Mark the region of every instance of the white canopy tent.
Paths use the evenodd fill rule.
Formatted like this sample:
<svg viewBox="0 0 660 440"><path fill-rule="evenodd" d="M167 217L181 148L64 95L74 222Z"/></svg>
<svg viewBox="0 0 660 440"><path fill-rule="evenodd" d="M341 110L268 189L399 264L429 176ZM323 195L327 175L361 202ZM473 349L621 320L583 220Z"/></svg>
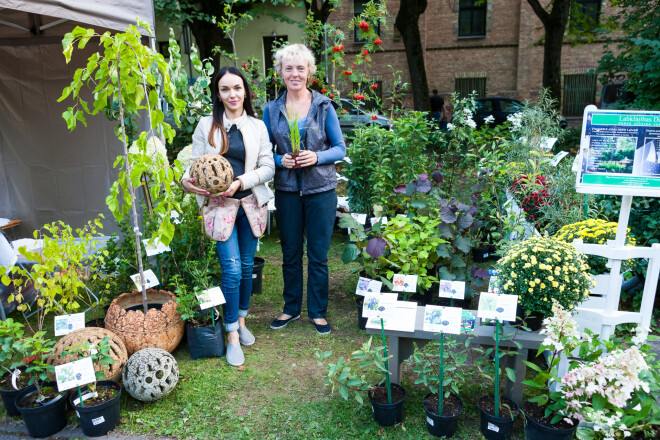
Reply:
<svg viewBox="0 0 660 440"><path fill-rule="evenodd" d="M57 102L62 90L70 83L75 69L84 66L95 45L92 41L84 51L75 51L71 63L67 65L62 54L61 37L76 26L91 27L100 32L119 31L136 22L137 17L149 23L154 23L152 0L0 0L0 217L24 220L14 233L15 237L27 237L44 224L60 219L77 228L102 212L106 215L106 225L111 224L105 202L116 173L111 166L122 148L113 131L114 124L101 114L87 119L87 128L81 125L71 133L61 116L71 101ZM114 232L114 227L106 227L105 233Z"/></svg>

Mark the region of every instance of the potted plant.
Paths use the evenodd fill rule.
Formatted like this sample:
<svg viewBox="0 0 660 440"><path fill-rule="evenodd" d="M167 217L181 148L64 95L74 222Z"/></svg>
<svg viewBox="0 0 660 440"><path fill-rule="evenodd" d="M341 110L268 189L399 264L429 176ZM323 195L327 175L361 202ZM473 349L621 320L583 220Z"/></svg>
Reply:
<svg viewBox="0 0 660 440"><path fill-rule="evenodd" d="M295 116L289 113L287 120L288 125L289 129L289 138L292 150L290 154L293 158L295 163L293 168L299 168L300 166L298 163L298 157L300 153L302 140L300 133L299 120L298 116Z"/></svg>
<svg viewBox="0 0 660 440"><path fill-rule="evenodd" d="M70 356L75 360L90 356L95 366L97 380L83 387L77 387L77 393L70 394L69 403L76 412L81 427L84 434L91 437L104 435L118 425L120 420L120 403L121 387L119 383L111 380L100 380L106 378L103 366L113 364L114 360L110 353L111 349L110 340L107 336L93 346L88 342L83 342L71 347L66 348L62 353L62 357Z"/></svg>
<svg viewBox="0 0 660 440"><path fill-rule="evenodd" d="M556 389L561 380L558 376L558 368L563 353L571 353L579 343L580 335L575 322L571 318L571 314L553 299L552 315L544 320L544 328L540 331L547 336L536 355L549 351L547 368L542 368L532 362L522 361L536 373L534 380L525 380L523 384L538 389L541 393L525 402L522 408L525 418L525 435L526 439L571 440L577 428L577 421L565 416L567 406L562 392Z"/></svg>
<svg viewBox="0 0 660 440"><path fill-rule="evenodd" d="M430 342L421 351L415 344L415 351L408 362L412 365L413 371L418 377L414 384L422 384L428 388L429 392L424 398L422 402L426 417L426 425L429 433L437 437L451 438L455 433L459 419L463 411L463 402L459 395L459 383L464 380L464 374L461 367L466 364L467 356L467 347L460 345L452 336L446 339L443 332L440 340L434 340Z"/></svg>
<svg viewBox="0 0 660 440"><path fill-rule="evenodd" d="M225 352L224 335L222 320L216 321L215 315L217 312L215 307L211 307L204 310L200 309L199 295L212 287L211 278L208 274L209 258L205 263L192 262L187 268L189 272L196 281L195 287L191 288L181 282L181 277L175 276L177 311L181 314L181 318L186 321L186 329L188 348L191 358L195 360L202 358L223 356Z"/></svg>
<svg viewBox="0 0 660 440"><path fill-rule="evenodd" d="M23 342L23 325L13 320L12 318L8 318L4 321L0 321L0 340L2 348L0 351L0 366L5 372L0 379L0 392L7 414L11 416L19 416L20 412L16 408L15 403L15 399L18 394L27 389L35 389L35 384L29 385L30 377L25 372L25 361L28 356L26 352L26 346Z"/></svg>
<svg viewBox="0 0 660 440"><path fill-rule="evenodd" d="M589 274L585 256L577 251L573 245L552 237L536 236L514 245L496 265L497 276L504 293L518 295L519 310L516 316L526 316L527 326L532 330L540 328L543 317L552 315L553 298L565 309L571 309L588 298L593 282ZM535 316L535 321L529 318Z"/></svg>
<svg viewBox="0 0 660 440"><path fill-rule="evenodd" d="M66 61L70 61L74 48L83 49L91 39L100 40L102 50L91 55L85 67L76 70L72 83L64 89L59 101L71 96L74 102L63 114L69 128L74 129L79 121L85 123L85 114L96 114L107 107L109 101L117 104L119 125L117 132L124 149L113 165L124 168L112 186L106 203L117 221L121 221L130 211L135 233L135 243L141 295L124 293L110 305L105 327L116 332L125 340L129 354L147 346L157 346L172 352L183 336L184 325L176 311L175 296L169 291L147 291L142 260L142 245L135 193L135 186L141 186L143 176L148 175L149 205L158 223L150 236L167 246L172 239L175 229L171 219L171 212L181 210L176 202L174 190L183 170L179 167L168 167L159 154L150 154L147 144L151 142L152 150L156 150L154 140L160 130L170 143L176 133L164 120L164 114L159 105L157 87L161 87L161 96L170 103L174 120L178 122L186 103L178 97L168 66L162 55L143 45L139 26L151 34L150 25L138 18L136 26L129 26L124 33L110 34L98 34L94 30L78 27L65 35L62 42ZM138 114L140 109L146 109L150 129L140 133L136 141L136 151L129 153L125 119ZM82 86L93 84L93 106L89 106L80 93ZM95 78L95 82L86 82L82 78ZM141 304L141 310L129 310Z"/></svg>
<svg viewBox="0 0 660 440"><path fill-rule="evenodd" d="M38 332L31 336L23 339L30 361L26 367L26 373L31 377L29 383L35 385L34 389L28 388L18 394L15 401L17 409L21 414L30 436L37 437L45 437L53 435L63 429L67 422L66 413L66 392L58 392L55 382L50 382L48 374L54 371L54 367L48 364L47 360L52 352L54 342L44 338L45 332Z"/></svg>
<svg viewBox="0 0 660 440"><path fill-rule="evenodd" d="M318 351L315 353L319 366L326 366L325 385L332 385L332 391L337 387L341 397L348 401L351 392L358 403L363 404L362 393L367 392L372 406L374 418L380 426L391 426L401 422L403 418L403 406L407 391L402 386L390 382L390 377L386 344L380 347L372 347L372 337L360 349L352 353L352 358L356 361L360 361L359 370L368 370L382 378L373 385L373 378L366 378L364 374L358 375L349 364L345 363L343 357L339 358L336 363L329 363L325 365L326 359L332 355L332 351L322 353Z"/></svg>

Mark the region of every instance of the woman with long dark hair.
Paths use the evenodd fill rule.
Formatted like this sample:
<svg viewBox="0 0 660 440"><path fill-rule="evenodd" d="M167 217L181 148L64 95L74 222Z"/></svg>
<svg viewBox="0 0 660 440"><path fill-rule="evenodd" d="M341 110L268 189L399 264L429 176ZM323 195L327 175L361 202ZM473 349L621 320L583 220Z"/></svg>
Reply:
<svg viewBox="0 0 660 440"><path fill-rule="evenodd" d="M219 196L222 200L226 198L240 199L254 198L255 206L263 207L273 196L266 183L274 177L274 164L271 145L265 124L254 116L247 81L239 70L233 67L223 67L214 78L211 87L213 102L213 115L201 118L193 135L191 162L201 155L215 153L223 155L233 167L234 180L226 191ZM222 269L222 289L226 302L223 306L223 318L228 335L226 356L228 363L234 366L243 365L245 358L240 345L253 345L255 338L245 325L245 318L248 314L252 287L252 276L254 259L258 238L254 234L248 216L242 205L234 219L233 228L226 241L216 241L216 248ZM196 194L199 206L208 201L209 192L197 186L187 170L181 183L185 191Z"/></svg>

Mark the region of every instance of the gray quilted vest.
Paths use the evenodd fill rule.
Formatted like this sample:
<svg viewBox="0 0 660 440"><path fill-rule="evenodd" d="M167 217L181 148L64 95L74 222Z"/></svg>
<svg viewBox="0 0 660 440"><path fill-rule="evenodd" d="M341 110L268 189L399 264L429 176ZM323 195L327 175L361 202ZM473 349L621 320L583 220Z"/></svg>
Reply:
<svg viewBox="0 0 660 440"><path fill-rule="evenodd" d="M336 169L334 163L326 164L300 168L301 176L299 189L296 177L296 169L288 169L276 168L274 184L276 190L294 192L300 191L302 195L307 195L319 193L337 188ZM312 102L305 123L305 129L303 133L303 143L301 148L312 151L324 151L331 147L324 129L328 111L335 111L336 103L324 95L312 90ZM275 146L275 153L283 155L292 151L288 135L289 131L286 115L286 92L277 99L266 104L269 112L272 141Z"/></svg>

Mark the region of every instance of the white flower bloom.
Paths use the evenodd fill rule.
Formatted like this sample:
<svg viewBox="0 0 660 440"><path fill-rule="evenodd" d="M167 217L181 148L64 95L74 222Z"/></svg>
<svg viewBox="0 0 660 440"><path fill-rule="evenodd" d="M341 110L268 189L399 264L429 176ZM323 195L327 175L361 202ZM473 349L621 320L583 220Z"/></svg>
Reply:
<svg viewBox="0 0 660 440"><path fill-rule="evenodd" d="M471 118L473 113L472 112L470 109L466 108L464 109L463 110L463 111L465 114L467 118Z"/></svg>
<svg viewBox="0 0 660 440"><path fill-rule="evenodd" d="M160 163L166 165L164 166L169 166L169 162L167 156L167 151L165 147L158 137L153 136L147 140L146 153L151 158L153 163L156 164L160 159ZM140 153L136 140L130 147L128 151L129 155L136 154Z"/></svg>
<svg viewBox="0 0 660 440"><path fill-rule="evenodd" d="M485 118L484 117L484 122L488 124L493 123L495 119L493 115L490 115Z"/></svg>
<svg viewBox="0 0 660 440"><path fill-rule="evenodd" d="M646 341L648 337L648 335L649 329L639 326L635 329L635 331L636 335L631 338L631 342L637 346L639 346L643 345Z"/></svg>
<svg viewBox="0 0 660 440"><path fill-rule="evenodd" d="M466 125L472 128L476 128L476 124L474 120L470 117L466 120Z"/></svg>
<svg viewBox="0 0 660 440"><path fill-rule="evenodd" d="M514 128L518 128L521 126L522 120L522 116L520 113L517 113L507 116L507 120L512 124Z"/></svg>
<svg viewBox="0 0 660 440"><path fill-rule="evenodd" d="M192 148L192 144L190 144L182 149L177 156L177 160L179 160L184 170L190 165L191 159Z"/></svg>
<svg viewBox="0 0 660 440"><path fill-rule="evenodd" d="M453 130L455 127L455 125L451 123L448 123L447 125L447 129L449 130Z"/></svg>

